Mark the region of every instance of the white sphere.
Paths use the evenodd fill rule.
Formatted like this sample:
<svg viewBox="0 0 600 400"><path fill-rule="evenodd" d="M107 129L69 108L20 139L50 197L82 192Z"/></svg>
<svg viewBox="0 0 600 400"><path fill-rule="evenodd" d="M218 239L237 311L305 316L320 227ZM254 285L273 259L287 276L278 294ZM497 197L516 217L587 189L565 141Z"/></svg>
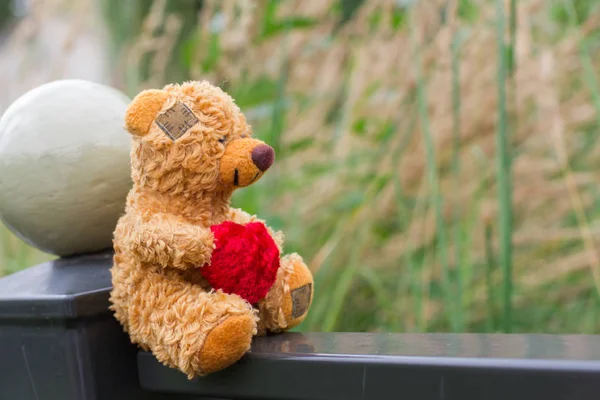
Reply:
<svg viewBox="0 0 600 400"><path fill-rule="evenodd" d="M124 115L130 100L125 95L110 87L82 80L60 80L37 87L17 99L6 111L0 120L0 219L18 236L30 244L44 251L61 256L104 250L112 246L112 235L118 219L124 211L126 197L131 185L129 156L131 140L124 128Z"/></svg>

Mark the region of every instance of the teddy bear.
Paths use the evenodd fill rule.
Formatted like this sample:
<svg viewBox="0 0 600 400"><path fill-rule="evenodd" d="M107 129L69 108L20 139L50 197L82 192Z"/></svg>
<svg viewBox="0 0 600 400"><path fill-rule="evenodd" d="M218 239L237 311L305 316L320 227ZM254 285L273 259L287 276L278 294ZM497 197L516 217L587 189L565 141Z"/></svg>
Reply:
<svg viewBox="0 0 600 400"><path fill-rule="evenodd" d="M280 333L296 326L305 319L313 299L313 278L302 258L296 253L283 255L284 234L267 226L264 221L239 209L230 207L230 199L234 190L250 185L260 179L274 161L274 149L252 136L251 128L240 109L226 92L204 80L166 85L163 89L148 89L138 94L128 106L125 117L125 127L132 137L131 160L132 187L127 197L125 211L118 221L113 237L114 257L111 272L113 287L110 298L110 308L134 344L151 353L163 364L180 370L190 379L219 371L237 362L249 349L254 336ZM226 285L215 287L214 282L225 279L234 287L245 279L244 253L254 248L250 258L259 261L253 276L263 282L257 292L246 282L246 295L241 295ZM230 235L244 227L261 239L255 244L250 239L230 251ZM214 266L219 249L221 269L207 274ZM271 257L273 268L260 264L266 255ZM266 282L263 275L273 276Z"/></svg>

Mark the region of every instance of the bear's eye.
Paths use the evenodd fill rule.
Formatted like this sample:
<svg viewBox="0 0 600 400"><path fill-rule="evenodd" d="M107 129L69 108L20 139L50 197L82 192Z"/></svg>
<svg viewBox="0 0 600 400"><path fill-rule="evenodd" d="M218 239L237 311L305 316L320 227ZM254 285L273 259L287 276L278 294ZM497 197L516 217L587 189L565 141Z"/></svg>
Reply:
<svg viewBox="0 0 600 400"><path fill-rule="evenodd" d="M241 138L246 138L249 136L245 134L243 134L242 133Z"/></svg>
<svg viewBox="0 0 600 400"><path fill-rule="evenodd" d="M227 138L225 137L223 137L218 140L221 144L224 144L225 143Z"/></svg>

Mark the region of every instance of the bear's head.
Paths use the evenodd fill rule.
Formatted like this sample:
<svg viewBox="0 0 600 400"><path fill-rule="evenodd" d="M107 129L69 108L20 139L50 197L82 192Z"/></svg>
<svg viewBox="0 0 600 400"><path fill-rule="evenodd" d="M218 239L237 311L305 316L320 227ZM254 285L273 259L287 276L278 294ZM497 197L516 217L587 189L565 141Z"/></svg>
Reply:
<svg viewBox="0 0 600 400"><path fill-rule="evenodd" d="M135 97L126 112L125 127L134 137L131 155L132 161L132 178L136 187L149 189L155 193L193 197L199 194L211 194L228 198L236 188L250 185L258 180L274 161L274 150L261 141L251 137L251 129L241 111L228 94L207 81L168 85L161 90L145 90Z"/></svg>

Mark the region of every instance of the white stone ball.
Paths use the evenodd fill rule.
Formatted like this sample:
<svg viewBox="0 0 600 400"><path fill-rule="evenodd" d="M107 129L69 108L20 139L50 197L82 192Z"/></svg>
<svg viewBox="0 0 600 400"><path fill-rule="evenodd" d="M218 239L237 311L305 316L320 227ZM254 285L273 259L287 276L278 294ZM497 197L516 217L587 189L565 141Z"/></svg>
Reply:
<svg viewBox="0 0 600 400"><path fill-rule="evenodd" d="M130 99L116 89L83 80L61 80L45 84L26 93L11 104L0 120L0 220L18 236L28 243L46 252L61 256L67 256L112 248L112 235L118 219L124 212L126 195L131 187L130 160L131 137L124 128L124 117Z"/></svg>

